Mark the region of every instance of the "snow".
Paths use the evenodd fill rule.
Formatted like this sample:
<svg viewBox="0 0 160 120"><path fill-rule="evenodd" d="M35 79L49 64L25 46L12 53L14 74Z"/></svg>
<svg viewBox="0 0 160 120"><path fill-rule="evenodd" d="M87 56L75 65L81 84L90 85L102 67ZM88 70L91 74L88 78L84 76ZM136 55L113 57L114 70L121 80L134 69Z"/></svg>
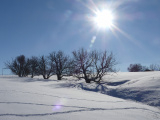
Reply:
<svg viewBox="0 0 160 120"><path fill-rule="evenodd" d="M111 95L114 96L124 98L126 98L134 100L145 103L146 104L158 107L160 107L160 72L134 72L132 73L118 73L118 75L113 77L110 77L110 83L114 78L114 80L119 81L127 80L129 81L121 85L109 87L114 89L110 90ZM115 95L112 94L113 91Z"/></svg>
<svg viewBox="0 0 160 120"><path fill-rule="evenodd" d="M114 97L107 95L112 90L118 91L126 89L131 90L134 88L143 88L143 90L149 89L153 91L158 91L160 86L159 82L160 76L158 72L148 72L146 73L118 73L111 76L105 76L101 84L92 83L87 85L83 80L77 80L72 77L67 78L68 80L57 81L55 76L48 80L44 80L39 77L33 78L21 78L14 76L0 76L0 120L62 120L72 120L70 119L79 120L98 120L96 119L105 120L160 120L160 110L158 107L154 107L138 102L123 99ZM160 92L159 93L149 94L156 99ZM120 84L115 86L106 84L112 83L114 82ZM124 80L128 80L123 83ZM142 90L138 91L141 92Z"/></svg>

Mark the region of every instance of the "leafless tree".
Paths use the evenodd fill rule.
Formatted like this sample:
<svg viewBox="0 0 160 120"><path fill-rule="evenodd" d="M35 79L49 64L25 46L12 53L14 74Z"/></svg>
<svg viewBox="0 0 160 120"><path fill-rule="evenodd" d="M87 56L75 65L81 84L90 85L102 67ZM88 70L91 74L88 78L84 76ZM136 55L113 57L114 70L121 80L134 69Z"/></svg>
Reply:
<svg viewBox="0 0 160 120"><path fill-rule="evenodd" d="M63 76L68 74L69 72L69 68L71 63L70 60L69 56L67 56L64 52L60 51L57 52L55 51L51 53L50 52L49 59L51 63L55 68L55 70L54 71L57 76L57 79L60 80L61 80Z"/></svg>
<svg viewBox="0 0 160 120"><path fill-rule="evenodd" d="M150 66L150 70L155 71L160 71L160 65L156 64L151 64Z"/></svg>
<svg viewBox="0 0 160 120"><path fill-rule="evenodd" d="M5 63L6 67L10 69L12 72L13 73L19 76L20 77L24 77L28 76L30 72L29 69L29 59L26 59L24 55L19 55L21 56L17 56L14 60L11 61L13 62L9 62Z"/></svg>
<svg viewBox="0 0 160 120"><path fill-rule="evenodd" d="M74 74L79 78L84 78L86 82L86 83L90 83L91 81L100 82L100 81L104 75L105 75L109 72L115 72L114 66L116 65L116 61L112 53L107 53L107 51L101 52L93 51L89 52L83 48L76 51L73 51L74 67Z"/></svg>
<svg viewBox="0 0 160 120"><path fill-rule="evenodd" d="M38 58L34 56L32 56L29 60L29 65L31 77L32 79L34 76L39 74L38 71L38 66L39 62L38 64Z"/></svg>
<svg viewBox="0 0 160 120"><path fill-rule="evenodd" d="M91 74L91 78L93 81L100 82L100 81L104 75L105 75L109 72L116 72L115 66L117 63L117 62L114 56L113 57L113 53L110 53L106 51L102 52L98 52L95 50L96 51L92 51L91 55L92 54L93 65L91 66L92 68Z"/></svg>
<svg viewBox="0 0 160 120"><path fill-rule="evenodd" d="M142 70L140 71L148 72L146 71L151 71L149 67L145 66L142 66Z"/></svg>
<svg viewBox="0 0 160 120"><path fill-rule="evenodd" d="M40 56L42 57L39 57L38 62L38 73L43 76L44 79L49 79L54 73L54 67L49 60L48 57L44 56Z"/></svg>
<svg viewBox="0 0 160 120"><path fill-rule="evenodd" d="M83 78L84 78L86 82L86 83L90 83L91 80L89 78L89 74L91 74L89 70L89 69L91 66L93 61L88 51L82 48L83 49L80 49L76 51L71 52L73 53L74 65L74 67L75 75L79 75L76 77Z"/></svg>

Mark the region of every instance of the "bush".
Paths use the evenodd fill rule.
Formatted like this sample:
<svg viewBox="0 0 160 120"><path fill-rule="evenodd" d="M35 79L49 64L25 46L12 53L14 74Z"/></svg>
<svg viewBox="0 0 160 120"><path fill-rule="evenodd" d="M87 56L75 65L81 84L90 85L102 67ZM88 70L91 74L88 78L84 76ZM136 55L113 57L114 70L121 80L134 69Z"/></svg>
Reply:
<svg viewBox="0 0 160 120"><path fill-rule="evenodd" d="M143 68L141 64L130 64L129 68L128 66L128 71L131 72L139 72L143 70Z"/></svg>

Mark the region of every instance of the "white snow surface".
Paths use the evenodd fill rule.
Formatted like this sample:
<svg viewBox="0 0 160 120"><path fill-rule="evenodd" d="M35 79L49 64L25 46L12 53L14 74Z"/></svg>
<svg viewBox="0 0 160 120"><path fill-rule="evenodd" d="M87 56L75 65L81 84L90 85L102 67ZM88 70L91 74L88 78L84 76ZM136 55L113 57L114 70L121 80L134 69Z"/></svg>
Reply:
<svg viewBox="0 0 160 120"><path fill-rule="evenodd" d="M117 90L117 91L125 89L131 90L136 88L140 90L140 92L144 90L149 89L155 91L160 89L160 72L147 72L145 73L118 73L111 76L105 76L101 84L92 83L90 84L85 83L84 80L77 80L72 77L66 78L69 80L65 80L58 81L55 76L48 80L44 80L38 77L32 79L30 78L21 78L14 76L0 76L0 120L99 120L97 119L104 120L160 120L160 110L158 107L154 107L141 103L114 97L107 95L107 92L111 90ZM157 97L160 93L155 94L151 96ZM143 87L143 90L139 89ZM125 83L122 82L125 81Z"/></svg>
<svg viewBox="0 0 160 120"><path fill-rule="evenodd" d="M145 103L146 104L158 107L160 108L160 72L137 72L129 73L125 72L127 73L118 73L117 75L111 76L105 76L109 78L104 78L108 81L112 83L113 82L119 82L120 84L120 81L128 81L123 84L122 84L115 86L111 86L107 88L112 88L109 90L110 94L110 95L123 98L130 99Z"/></svg>

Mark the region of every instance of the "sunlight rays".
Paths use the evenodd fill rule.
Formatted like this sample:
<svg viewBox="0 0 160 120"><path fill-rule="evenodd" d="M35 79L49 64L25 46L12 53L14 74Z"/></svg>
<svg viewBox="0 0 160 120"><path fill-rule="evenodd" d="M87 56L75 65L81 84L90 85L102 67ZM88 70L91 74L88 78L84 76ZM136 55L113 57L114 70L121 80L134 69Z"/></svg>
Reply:
<svg viewBox="0 0 160 120"><path fill-rule="evenodd" d="M92 25L91 26L90 32L95 32L95 34L91 37L95 36L96 40L96 42L98 42L98 38L102 38L101 42L106 42L109 40L111 40L111 36L114 36L119 42L123 44L125 42L121 40L121 35L128 41L142 49L144 49L143 45L138 41L132 37L132 35L128 33L118 26L122 23L120 23L119 20L122 20L124 16L125 15L121 13L120 8L122 6L125 4L129 3L129 1L121 0L123 1L101 1L89 0L85 1L79 0L79 3L86 7L90 12L90 13L86 15L86 19L88 23L88 25ZM95 42L94 43L90 42L89 49L93 48L93 45Z"/></svg>
<svg viewBox="0 0 160 120"><path fill-rule="evenodd" d="M92 0L89 0L89 4L85 5L91 12L91 13L88 18L88 19L93 26L92 31L96 31L96 35L95 36L99 35L99 33L104 34L104 36L111 33L107 30L110 30L113 35L117 38L119 38L119 35L117 34L120 34L129 40L130 42L143 49L142 45L130 35L120 28L118 26L118 20L117 20L120 16L118 14L118 7L125 3L124 2L123 0L122 3L119 1L115 2L111 2L97 3ZM122 42L121 40L120 42Z"/></svg>
<svg viewBox="0 0 160 120"><path fill-rule="evenodd" d="M113 24L113 28L120 33L130 41L136 45L137 46L141 48L142 48L142 47L138 41L137 41L132 37L121 29L114 25Z"/></svg>

